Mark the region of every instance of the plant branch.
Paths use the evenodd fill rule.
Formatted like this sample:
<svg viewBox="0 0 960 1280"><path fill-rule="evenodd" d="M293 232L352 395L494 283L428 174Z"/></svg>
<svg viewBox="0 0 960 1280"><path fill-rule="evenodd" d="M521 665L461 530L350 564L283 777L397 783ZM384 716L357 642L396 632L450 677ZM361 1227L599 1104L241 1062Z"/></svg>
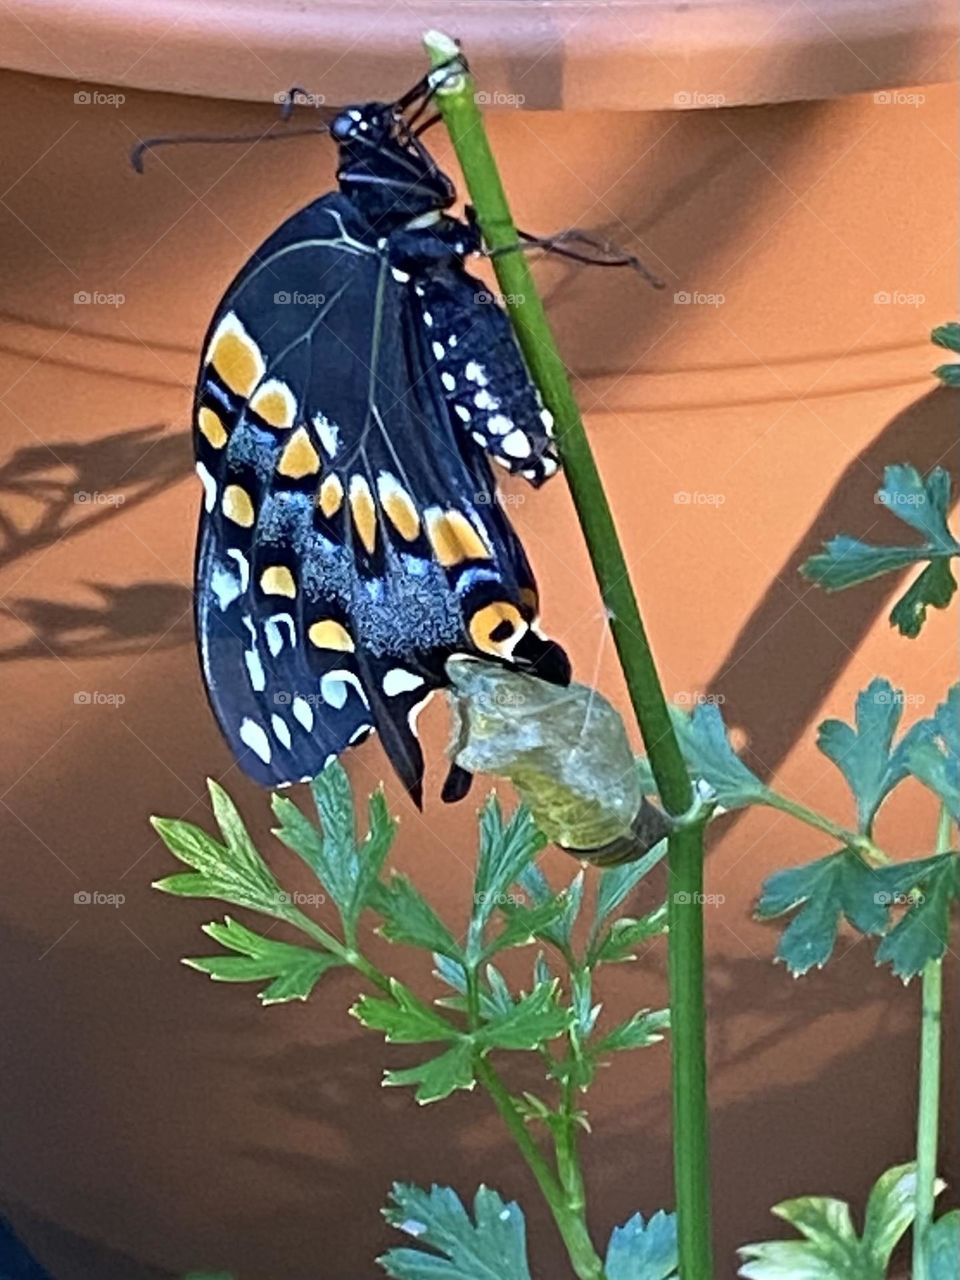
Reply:
<svg viewBox="0 0 960 1280"><path fill-rule="evenodd" d="M913 1229L913 1280L928 1280L925 1243L927 1234L932 1224L936 1191L939 1122L942 1020L942 960L930 960L925 967L922 976L922 1008L917 1133L916 1208ZM941 807L937 835L937 853L945 854L951 851L951 817L945 805Z"/></svg>
<svg viewBox="0 0 960 1280"><path fill-rule="evenodd" d="M839 843L858 852L868 861L876 865L885 865L891 862L890 856L867 835L858 833L837 823L805 805L768 788L767 797L763 802L767 806L788 814L800 821L816 829L829 835Z"/></svg>
<svg viewBox="0 0 960 1280"><path fill-rule="evenodd" d="M556 423L556 442L608 619L630 698L662 801L669 814L680 816L690 810L694 795L634 593L621 543L572 390L524 254L516 249L520 242L475 99L471 75L451 75L449 69L435 96L458 158L527 367ZM669 941L676 1183L680 1268L685 1280L712 1280L707 1107L705 1085L705 1019L702 896L703 823L673 832L668 847L671 892ZM429 32L424 42L434 67L448 65L458 52L455 42L441 33Z"/></svg>

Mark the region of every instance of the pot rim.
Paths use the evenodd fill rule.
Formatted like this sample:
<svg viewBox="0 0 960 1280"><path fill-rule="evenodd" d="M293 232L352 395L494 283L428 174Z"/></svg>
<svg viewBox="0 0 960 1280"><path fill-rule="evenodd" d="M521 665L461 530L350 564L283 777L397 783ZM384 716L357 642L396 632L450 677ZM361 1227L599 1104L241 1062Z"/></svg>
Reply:
<svg viewBox="0 0 960 1280"><path fill-rule="evenodd" d="M447 0L441 17L433 0L342 0L338 3L273 0L268 9L258 0L8 0L0 9L0 67L75 81L218 98L270 101L296 84L334 104L388 96L423 74L422 30L440 23L462 40L493 108L671 110L825 98L956 79L956 44L960 23L954 0L692 0L677 4L654 0Z"/></svg>

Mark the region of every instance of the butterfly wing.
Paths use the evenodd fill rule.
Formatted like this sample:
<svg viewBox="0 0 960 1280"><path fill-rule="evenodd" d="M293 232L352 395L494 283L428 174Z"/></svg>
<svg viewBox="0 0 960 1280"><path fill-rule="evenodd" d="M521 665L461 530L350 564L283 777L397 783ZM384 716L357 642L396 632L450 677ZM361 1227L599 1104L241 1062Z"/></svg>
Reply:
<svg viewBox="0 0 960 1280"><path fill-rule="evenodd" d="M413 797L419 800L424 762L416 735L416 715L434 690L446 683L444 662L457 653L516 663L562 683L570 675L564 652L535 632L536 585L521 546L497 502L487 459L453 423L441 372L429 347L415 291L366 231L346 198L330 194L295 216L267 241L241 273L215 315L205 348L196 401L196 462L205 490L197 564L197 619L202 666L212 706L239 763L258 781L271 786L314 775L327 760L376 728L391 761Z"/></svg>

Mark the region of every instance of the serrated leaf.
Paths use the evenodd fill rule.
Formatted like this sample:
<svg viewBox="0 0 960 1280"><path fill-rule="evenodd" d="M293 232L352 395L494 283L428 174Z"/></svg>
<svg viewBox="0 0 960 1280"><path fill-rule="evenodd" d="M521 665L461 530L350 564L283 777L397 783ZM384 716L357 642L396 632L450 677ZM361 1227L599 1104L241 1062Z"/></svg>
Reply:
<svg viewBox="0 0 960 1280"><path fill-rule="evenodd" d="M677 1232L676 1216L660 1210L646 1222L641 1214L637 1213L621 1226L615 1227L611 1235L604 1265L605 1280L671 1280L679 1275Z"/></svg>
<svg viewBox="0 0 960 1280"><path fill-rule="evenodd" d="M876 678L856 697L855 728L839 720L826 720L819 726L817 746L842 772L856 800L859 832L868 832L883 800L909 773L908 757L912 747L931 734L930 721L923 721L913 726L894 748L894 738L901 719L904 695L885 679Z"/></svg>
<svg viewBox="0 0 960 1280"><path fill-rule="evenodd" d="M306 1000L321 977L331 969L344 963L328 952L268 939L227 916L223 924L209 923L202 930L225 948L240 954L233 955L186 958L184 964L206 974L214 981L229 982L272 981L258 996L264 1005L282 1003L297 999Z"/></svg>
<svg viewBox="0 0 960 1280"><path fill-rule="evenodd" d="M383 1032L387 1041L398 1043L420 1043L442 1041L454 1041L460 1039L460 1032L395 979L390 979L390 998L362 995L350 1011L365 1027Z"/></svg>
<svg viewBox="0 0 960 1280"><path fill-rule="evenodd" d="M859 931L866 934L881 934L886 927L890 904L889 890L884 881L851 850L844 849L809 864L776 872L764 882L757 908L758 919L772 919L796 910L796 915L782 935L776 954L795 975L805 974L813 966L823 967L833 952L841 919L845 918Z"/></svg>
<svg viewBox="0 0 960 1280"><path fill-rule="evenodd" d="M670 1026L670 1010L666 1009L653 1011L645 1009L637 1012L594 1043L591 1050L597 1058L612 1052L642 1048L661 1042Z"/></svg>
<svg viewBox="0 0 960 1280"><path fill-rule="evenodd" d="M597 887L594 929L595 934L611 914L620 907L634 888L666 855L666 841L661 841L637 861L605 869L601 873Z"/></svg>
<svg viewBox="0 0 960 1280"><path fill-rule="evenodd" d="M583 900L584 876L581 870L568 885L555 896L542 871L536 864L530 863L520 873L517 882L535 907L541 907L556 899L560 900L561 908L555 920L538 931L536 937L564 951L569 950L574 926L578 917Z"/></svg>
<svg viewBox="0 0 960 1280"><path fill-rule="evenodd" d="M924 1251L927 1270L927 1280L956 1280L960 1253L960 1210L954 1210L937 1220L928 1230L924 1243Z"/></svg>
<svg viewBox="0 0 960 1280"><path fill-rule="evenodd" d="M960 352L960 322L948 322L934 328L931 333L931 339L934 344L942 348L955 352Z"/></svg>
<svg viewBox="0 0 960 1280"><path fill-rule="evenodd" d="M484 1023L474 1034L474 1042L485 1051L492 1048L515 1050L533 1049L565 1033L569 1024L570 1013L557 1004L558 984L554 981L547 985L536 987L531 993L520 996L508 1011L499 1012Z"/></svg>
<svg viewBox="0 0 960 1280"><path fill-rule="evenodd" d="M744 1262L738 1274L748 1280L884 1280L892 1251L914 1218L916 1181L914 1165L903 1165L885 1172L874 1186L869 1200L863 1239L857 1237L848 1203L831 1198L810 1196L784 1202L775 1206L771 1212L796 1228L802 1239L751 1244L738 1250Z"/></svg>
<svg viewBox="0 0 960 1280"><path fill-rule="evenodd" d="M936 793L956 821L960 821L960 684L956 684L949 690L946 700L938 706L931 721L936 737L929 735L912 744L907 754L907 763L910 770L917 778Z"/></svg>
<svg viewBox="0 0 960 1280"><path fill-rule="evenodd" d="M956 587L948 560L960 553L960 546L950 532L947 520L950 503L950 477L944 469L936 467L925 478L911 465L892 465L885 469L883 485L875 496L877 502L923 537L922 544L911 546L886 546L866 543L846 535L839 535L824 544L824 550L808 559L801 568L802 574L828 591L841 590L924 561L932 563L894 606L889 619L907 636L918 635L928 607L946 607Z"/></svg>
<svg viewBox="0 0 960 1280"><path fill-rule="evenodd" d="M515 906L504 910L506 921L504 928L493 938L488 941L481 952L481 958L485 959L504 949L526 945L539 938L545 938L563 918L568 906L565 894L561 893L547 901L532 907Z"/></svg>
<svg viewBox="0 0 960 1280"><path fill-rule="evenodd" d="M406 876L394 874L387 883L378 883L372 891L370 903L384 919L377 931L391 942L401 942L456 959L463 957L463 949L416 887Z"/></svg>
<svg viewBox="0 0 960 1280"><path fill-rule="evenodd" d="M480 817L480 841L474 887L475 915L487 920L499 902L505 899L511 886L516 883L522 871L546 844L546 839L537 828L529 811L521 805L505 824L499 802L492 794L482 809Z"/></svg>
<svg viewBox="0 0 960 1280"><path fill-rule="evenodd" d="M909 893L909 906L903 917L884 938L877 949L876 960L877 964L890 963L895 974L906 982L920 973L929 961L942 959L949 943L951 907L960 896L960 863L955 855L947 853L882 869L881 882L888 892L891 902L903 901Z"/></svg>
<svg viewBox="0 0 960 1280"><path fill-rule="evenodd" d="M761 780L739 757L731 745L721 711L715 703L701 703L690 716L676 708L672 709L672 717L682 751L692 776L705 781L715 794L718 805L729 810L763 802L769 793Z"/></svg>
<svg viewBox="0 0 960 1280"><path fill-rule="evenodd" d="M952 571L949 559L932 560L894 605L889 616L890 623L898 629L901 634L909 638L916 638L920 633L930 607L944 609L948 607L957 588L957 583ZM956 385L960 386L960 364L957 364L958 376Z"/></svg>
<svg viewBox="0 0 960 1280"><path fill-rule="evenodd" d="M273 833L303 860L324 887L335 904L346 927L353 928L370 899L395 835L396 824L389 814L382 791L375 792L369 799L369 831L358 848L353 795L348 776L338 761L333 761L310 784L319 825L308 818L289 797L275 794L272 801L274 813L281 825Z"/></svg>
<svg viewBox="0 0 960 1280"><path fill-rule="evenodd" d="M637 949L652 938L666 934L668 930L668 906L664 903L642 918L624 917L615 920L603 936L592 947L587 961L591 966L600 963L617 963L636 959Z"/></svg>
<svg viewBox="0 0 960 1280"><path fill-rule="evenodd" d="M417 1102L424 1105L441 1100L458 1090L472 1088L475 1082L474 1069L474 1051L470 1040L464 1039L440 1055L415 1066L400 1070L391 1070L384 1073L383 1084L390 1087L416 1085L415 1098Z"/></svg>
<svg viewBox="0 0 960 1280"><path fill-rule="evenodd" d="M279 885L253 844L236 808L225 791L214 780L208 780L211 801L224 843L220 843L194 824L172 819L152 818L151 823L171 853L198 874L166 877L153 885L162 891L182 896L216 898L275 916L283 915L283 896Z"/></svg>
<svg viewBox="0 0 960 1280"><path fill-rule="evenodd" d="M417 1248L393 1248L378 1261L394 1280L531 1280L527 1259L524 1217L514 1202L504 1202L496 1192L481 1185L473 1201L473 1221L455 1191L435 1185L428 1191L406 1184L395 1184L391 1194L392 1203L384 1211L388 1223L417 1240Z"/></svg>
<svg viewBox="0 0 960 1280"><path fill-rule="evenodd" d="M880 1274L885 1275L887 1264L897 1244L913 1222L915 1215L917 1184L915 1165L911 1163L886 1170L877 1180L870 1192L865 1216L862 1246L870 1261L880 1268Z"/></svg>

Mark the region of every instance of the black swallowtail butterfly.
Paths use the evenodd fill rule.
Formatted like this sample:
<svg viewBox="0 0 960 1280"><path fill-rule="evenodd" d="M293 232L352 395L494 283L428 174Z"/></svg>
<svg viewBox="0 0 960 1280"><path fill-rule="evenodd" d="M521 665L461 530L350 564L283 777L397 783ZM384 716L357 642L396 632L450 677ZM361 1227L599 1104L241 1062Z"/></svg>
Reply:
<svg viewBox="0 0 960 1280"><path fill-rule="evenodd" d="M482 246L474 224L448 215L456 190L425 149L408 108L430 101L427 80L395 104L372 103L344 109L329 126L339 150L338 191L324 195L290 218L264 242L232 283L213 318L204 345L195 401L195 463L205 491L196 562L196 620L203 675L216 717L242 768L269 787L314 777L329 759L376 731L398 775L418 805L422 797L423 758L416 734L416 715L435 690L446 684L445 662L458 655L491 658L563 685L571 675L565 652L537 630L538 592L528 560L497 498L489 458L538 486L557 469L549 415L532 383L505 313L463 263ZM449 799L463 793L465 778L452 779Z"/></svg>

